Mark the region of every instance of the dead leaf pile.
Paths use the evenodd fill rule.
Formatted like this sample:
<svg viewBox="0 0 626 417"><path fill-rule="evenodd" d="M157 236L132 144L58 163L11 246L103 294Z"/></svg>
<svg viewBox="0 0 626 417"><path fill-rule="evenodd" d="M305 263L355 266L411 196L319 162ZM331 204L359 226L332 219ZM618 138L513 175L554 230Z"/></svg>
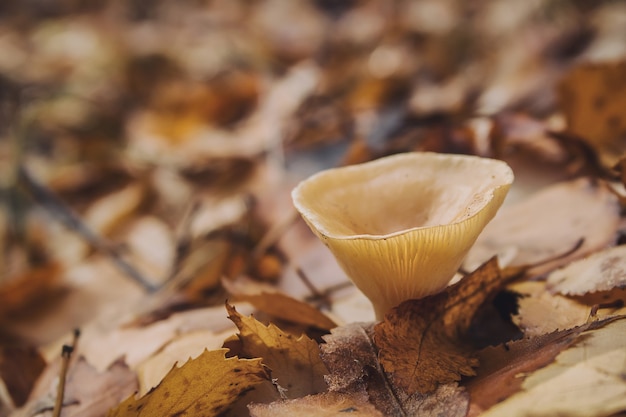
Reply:
<svg viewBox="0 0 626 417"><path fill-rule="evenodd" d="M0 417L85 416L431 416L526 415L611 416L624 411L626 270L624 236L626 197L626 7L620 2L396 0L324 1L260 0L149 2L59 0L55 2L0 2ZM297 182L323 169L413 151L469 154L506 160L517 178L502 209L477 240L453 282L441 293L397 305L379 322L322 243L314 237L293 208L289 194Z"/></svg>

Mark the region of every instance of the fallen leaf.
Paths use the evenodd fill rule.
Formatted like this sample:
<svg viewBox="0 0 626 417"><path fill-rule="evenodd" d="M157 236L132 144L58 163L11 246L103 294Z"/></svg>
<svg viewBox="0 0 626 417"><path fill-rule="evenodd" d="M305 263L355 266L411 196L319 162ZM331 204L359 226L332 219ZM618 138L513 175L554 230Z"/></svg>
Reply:
<svg viewBox="0 0 626 417"><path fill-rule="evenodd" d="M129 253L129 260L144 276L149 277L155 280L155 284L162 285L173 265L175 254L174 239L166 223L154 216L144 216L131 223L126 234L125 245Z"/></svg>
<svg viewBox="0 0 626 417"><path fill-rule="evenodd" d="M296 398L325 391L327 387L324 379L327 369L320 357L320 351L316 342L304 335L297 338L293 335L284 332L273 324L266 326L252 317L243 316L236 311L234 307L226 304L229 317L235 324L239 330L238 338L241 342L242 354L247 357L263 359L263 363L271 369L272 377L280 387L286 390L284 394L289 398Z"/></svg>
<svg viewBox="0 0 626 417"><path fill-rule="evenodd" d="M251 417L276 417L280 416L291 417L330 417L339 416L344 414L353 417L381 417L385 416L367 401L367 396L362 394L348 394L333 392L326 392L320 394L289 400L278 401L267 404L252 404L248 406Z"/></svg>
<svg viewBox="0 0 626 417"><path fill-rule="evenodd" d="M353 323L333 329L330 335L324 336L325 344L321 345L322 357L330 372L326 377L331 392L338 392L352 394L365 393L372 404L386 416L397 417L412 415L433 416L464 417L467 411L468 395L454 383L439 386L434 393L427 394L415 393L410 395L396 385L390 375L385 373L378 360L378 351L372 340L374 324Z"/></svg>
<svg viewBox="0 0 626 417"><path fill-rule="evenodd" d="M518 300L518 312L511 317L513 322L527 336L538 336L560 330L564 330L585 324L589 319L592 307L577 300L557 294L551 294L547 291L545 282L528 281L513 284L507 288L522 296Z"/></svg>
<svg viewBox="0 0 626 417"><path fill-rule="evenodd" d="M480 415L486 417L505 416L509 417L535 415L565 415L573 417L594 416L609 416L624 410L626 406L626 382L623 376L626 370L626 321L623 316L619 320L600 322L579 335L572 346L559 354L553 363L529 375L522 384L522 391L512 396Z"/></svg>
<svg viewBox="0 0 626 417"><path fill-rule="evenodd" d="M271 292L262 290L258 291L253 290L255 287L251 281L245 281L241 283L242 285L227 280L223 280L223 285L230 293L234 295L234 300L247 302L251 304L260 311L281 320L296 324L314 327L321 330L330 330L337 325L327 316L319 310L311 305L280 292L275 291Z"/></svg>
<svg viewBox="0 0 626 417"><path fill-rule="evenodd" d="M0 287L0 321L10 320L17 316L21 317L39 314L41 310L45 310L56 297L53 297L63 291L62 286L58 283L62 270L61 266L55 263L51 263L35 268L30 269L19 276L14 277L9 281L5 281Z"/></svg>
<svg viewBox="0 0 626 417"><path fill-rule="evenodd" d="M139 183L133 183L116 192L109 194L94 202L87 210L84 214L84 220L86 225L90 227L93 231L102 236L109 236L114 230L119 225L137 211L144 200L146 193L145 187Z"/></svg>
<svg viewBox="0 0 626 417"><path fill-rule="evenodd" d="M35 348L0 346L0 383L3 382L12 401L13 405L20 407L25 404L36 380L44 369L46 365L45 360Z"/></svg>
<svg viewBox="0 0 626 417"><path fill-rule="evenodd" d="M551 273L547 279L547 287L551 292L572 295L581 295L594 292L603 291L607 291L617 288L622 289L626 287L626 245L623 245L614 247L595 253L584 259L570 263L566 266Z"/></svg>
<svg viewBox="0 0 626 417"><path fill-rule="evenodd" d="M123 356L127 364L134 369L159 351L182 334L203 330L207 330L217 333L228 331L232 332L234 326L225 316L222 306L211 307L180 312L173 314L166 318L143 325L125 320L130 318L126 315L114 321L111 317L103 316L101 321L93 322L83 328L78 351L86 357L97 368L101 370L105 369L114 361ZM241 304L237 307L247 312L252 310ZM156 300L144 300L138 303L142 309L145 303ZM206 342L208 347L212 340L208 338Z"/></svg>
<svg viewBox="0 0 626 417"><path fill-rule="evenodd" d="M226 348L212 351L205 351L198 357L189 361L180 367L173 367L160 384L143 397L137 399L131 396L108 413L108 417L153 416L217 416L226 411L236 399L258 384L269 379L269 374L259 359L225 358Z"/></svg>
<svg viewBox="0 0 626 417"><path fill-rule="evenodd" d="M560 102L567 121L568 130L582 138L598 150L603 161L608 166L613 166L618 159L625 150L624 141L620 140L626 133L626 61L607 63L589 63L576 67L565 77L560 86L559 93Z"/></svg>
<svg viewBox="0 0 626 417"><path fill-rule="evenodd" d="M504 206L484 230L469 253L464 265L467 270L472 270L486 260L498 253L502 266L531 265L562 254L575 247L584 238L582 245L572 254L532 269L534 273L543 273L568 263L572 260L594 252L615 242L619 223L620 206L617 198L605 187L590 179L583 178L572 181L561 183L542 189L519 203L509 206Z"/></svg>
<svg viewBox="0 0 626 417"><path fill-rule="evenodd" d="M536 336L485 348L477 353L480 363L476 376L468 380L464 385L470 395L470 409L469 416L474 416L511 396L520 390L523 380L520 376L524 375L550 364L560 352L570 346L581 332L587 329L589 324L575 328Z"/></svg>
<svg viewBox="0 0 626 417"><path fill-rule="evenodd" d="M136 390L137 384L134 372L129 369L123 361L118 361L112 364L107 370L100 372L88 363L84 358L81 357L71 363L67 374L62 416L99 417L105 415L110 408L116 406L122 400ZM36 397L17 412L13 417L29 417L42 414L50 416L56 396L60 361L55 361L46 371L48 376L42 380L46 383L46 387L38 387L45 391L45 395Z"/></svg>
<svg viewBox="0 0 626 417"><path fill-rule="evenodd" d="M190 359L198 357L205 349L212 350L221 347L224 338L224 334L217 334L208 330L198 330L177 337L170 342L158 352L139 364L137 367L137 375L139 383L139 395L144 395L152 388L156 386L172 368L176 363L183 363Z"/></svg>
<svg viewBox="0 0 626 417"><path fill-rule="evenodd" d="M508 289L522 296L517 300L518 307L517 312L511 318L513 323L527 336L537 336L582 325L589 321L592 317L596 319L602 319L618 315L626 314L626 310L624 306L626 299L626 291L621 289L615 289L611 291L590 293L582 296L568 296L560 294L554 294L547 290L546 283L542 281L528 281L511 284Z"/></svg>
<svg viewBox="0 0 626 417"><path fill-rule="evenodd" d="M385 371L393 374L393 380L410 394L417 392L426 393L433 392L440 385L460 380L462 376L470 376L475 374L474 369L478 363L471 350L461 342L461 337L467 330L476 311L503 283L496 258L493 258L471 274L442 292L419 300L408 300L393 309L386 315L384 320L376 325L374 331L374 341L379 350L378 356Z"/></svg>

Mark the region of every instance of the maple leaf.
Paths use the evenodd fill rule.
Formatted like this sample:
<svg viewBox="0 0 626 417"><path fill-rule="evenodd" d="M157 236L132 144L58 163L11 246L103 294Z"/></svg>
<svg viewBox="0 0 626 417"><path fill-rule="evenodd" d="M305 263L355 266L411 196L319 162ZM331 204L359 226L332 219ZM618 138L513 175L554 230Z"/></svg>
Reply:
<svg viewBox="0 0 626 417"><path fill-rule="evenodd" d="M204 351L198 358L190 360L181 367L173 367L160 384L143 397L136 399L131 396L115 408L109 412L108 417L171 416L216 416L225 411L232 405L234 401L256 385L270 378L267 370L259 359L225 358L227 348L210 351Z"/></svg>
<svg viewBox="0 0 626 417"><path fill-rule="evenodd" d="M384 320L374 327L374 341L379 350L378 357L385 371L392 373L394 382L410 394L417 392L426 393L432 392L440 385L460 380L462 376L470 376L475 374L474 369L478 364L470 349L461 342L461 336L468 329L476 310L503 284L496 258L493 258L461 281L438 294L417 300L408 300L393 309L386 315Z"/></svg>
<svg viewBox="0 0 626 417"><path fill-rule="evenodd" d="M297 338L293 335L284 332L273 324L266 326L252 317L246 317L238 313L233 306L226 304L229 317L235 324L239 330L238 338L241 342L241 352L243 356L263 359L263 363L271 369L272 375L280 387L286 389L285 395L289 398L295 398L325 391L327 387L324 379L327 369L320 357L320 351L316 342L304 335Z"/></svg>

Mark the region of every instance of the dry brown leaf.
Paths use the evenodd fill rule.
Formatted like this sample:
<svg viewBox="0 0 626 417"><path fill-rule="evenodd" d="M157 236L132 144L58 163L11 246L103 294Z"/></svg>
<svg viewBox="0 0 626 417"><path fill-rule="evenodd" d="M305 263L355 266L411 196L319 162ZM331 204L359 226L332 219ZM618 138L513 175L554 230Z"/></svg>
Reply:
<svg viewBox="0 0 626 417"><path fill-rule="evenodd" d="M522 296L518 300L518 311L512 318L513 323L527 336L538 336L559 330L563 330L580 326L589 321L592 315L596 320L626 313L624 306L624 300L626 300L626 290L615 290L608 292L599 292L576 297L571 297L558 294L551 294L547 289L545 282L530 281L511 284L508 288Z"/></svg>
<svg viewBox="0 0 626 417"><path fill-rule="evenodd" d="M241 348L244 356L263 359L263 363L271 369L272 375L278 385L286 390L285 395L289 398L296 398L325 391L327 386L324 379L327 369L320 357L320 351L316 342L304 335L297 338L293 335L285 333L273 324L266 326L252 317L241 316L233 307L227 304L226 307L230 318L240 330L238 336L242 344Z"/></svg>
<svg viewBox="0 0 626 417"><path fill-rule="evenodd" d="M247 302L251 304L260 311L276 318L292 323L301 325L314 327L321 330L330 330L337 325L327 316L319 310L311 305L280 292L275 291L273 292L263 291L256 293L252 293L248 289L251 285L247 285L245 288L234 285L229 281L223 280L224 285L234 296L234 300ZM246 285L251 283L245 282Z"/></svg>
<svg viewBox="0 0 626 417"><path fill-rule="evenodd" d="M626 409L626 382L623 376L626 370L626 320L623 315L620 319L595 323L587 330L579 335L574 342L573 346L561 352L552 364L529 375L522 384L522 391L497 404L481 416L487 417L502 416L512 417L534 415L564 415L572 417L601 416L609 416Z"/></svg>
<svg viewBox="0 0 626 417"><path fill-rule="evenodd" d="M562 268L551 273L547 279L547 285L549 290L554 293L558 293L570 295L581 295L594 292L603 291L607 291L617 288L623 289L626 285L626 245L621 245L595 253L583 260L575 261Z"/></svg>
<svg viewBox="0 0 626 417"><path fill-rule="evenodd" d="M224 412L232 405L234 401L256 385L269 379L269 374L261 363L261 359L249 359L225 358L226 348L212 351L206 351L196 358L189 361L180 367L174 367L157 387L141 398L130 397L109 412L108 417L153 416L217 416Z"/></svg>
<svg viewBox="0 0 626 417"><path fill-rule="evenodd" d="M464 264L467 270L471 270L497 253L503 266L531 265L565 253L575 247L580 239L584 239L583 243L573 254L533 269L535 273L545 272L568 263L572 260L606 247L615 242L619 221L620 208L617 198L605 187L589 179L582 178L573 181L557 184L539 191L517 204L503 207L491 223L487 225L471 250Z"/></svg>
<svg viewBox="0 0 626 417"><path fill-rule="evenodd" d="M244 301L251 304L260 311L282 321L299 326L314 328L325 332L337 326L335 322L318 309L311 305L303 301L298 300L286 294L275 292L265 292L260 294L235 296L235 301Z"/></svg>
<svg viewBox="0 0 626 417"><path fill-rule="evenodd" d="M477 353L481 365L477 370L477 376L471 379L464 385L470 396L470 409L469 416L475 416L520 390L523 380L520 376L550 364L560 352L570 346L581 332L587 329L590 325L585 325L580 327L523 339L483 349Z"/></svg>
<svg viewBox="0 0 626 417"><path fill-rule="evenodd" d="M22 317L36 315L47 306L63 291L59 283L59 279L62 268L57 263L52 263L31 269L21 275L14 278L0 286L0 321L11 319L15 316Z"/></svg>
<svg viewBox="0 0 626 417"><path fill-rule="evenodd" d="M172 267L175 256L174 238L167 224L158 218L153 216L142 216L130 224L125 240L125 246L129 253L129 260L144 276L149 277L155 280L155 284L163 284Z"/></svg>
<svg viewBox="0 0 626 417"><path fill-rule="evenodd" d="M107 370L100 372L89 364L83 357L70 364L66 380L66 386L62 416L100 417L106 414L109 409L117 405L121 401L136 390L137 386L135 375L122 361L115 362ZM57 361L46 370L47 376L42 381L46 383L46 387L40 387L46 394L42 396L37 396L24 407L16 412L13 417L32 417L36 415L50 416L56 395L60 361Z"/></svg>
<svg viewBox="0 0 626 417"><path fill-rule="evenodd" d="M479 364L470 349L462 344L460 338L468 328L474 315L480 306L503 284L497 260L493 258L471 274L439 294L417 300L409 300L392 309L385 317L384 321L375 326L374 342L379 349L379 359L385 371L392 373L394 382L411 394L416 392L427 393L432 392L440 385L460 380L462 376L470 376L475 374L474 368Z"/></svg>
<svg viewBox="0 0 626 417"><path fill-rule="evenodd" d="M205 349L212 350L221 347L225 334L217 334L208 330L197 330L175 338L161 350L144 361L137 366L137 375L139 382L139 395L145 395L151 388L156 386L171 369L178 363L183 363L200 355Z"/></svg>
<svg viewBox="0 0 626 417"><path fill-rule="evenodd" d="M144 200L146 193L145 187L140 183L133 183L120 190L107 195L96 201L90 206L84 214L84 221L91 229L100 235L107 236L111 234L115 228L137 211Z"/></svg>
<svg viewBox="0 0 626 417"><path fill-rule="evenodd" d="M513 322L527 336L537 336L571 328L585 324L589 318L592 306L580 302L576 300L558 294L554 295L549 293L546 289L545 282L530 281L513 284L507 288L522 296L518 301L518 313L511 318Z"/></svg>
<svg viewBox="0 0 626 417"><path fill-rule="evenodd" d="M93 322L82 328L82 336L78 349L79 353L84 355L92 365L101 370L105 369L115 360L123 356L127 364L133 369L151 357L169 343L176 340L179 335L200 330L208 330L214 333L220 333L233 330L234 326L226 317L222 306L201 308L175 313L166 319L156 320L150 320L148 325L142 325L141 320L128 321L136 317L132 312L120 317L103 316L100 320ZM159 297L155 299L142 300L136 303L141 309L146 304L159 301ZM252 311L246 304L237 307L248 313ZM209 338L206 342L208 348L213 339Z"/></svg>
<svg viewBox="0 0 626 417"><path fill-rule="evenodd" d="M608 166L613 166L618 159L626 149L623 139L626 133L626 61L621 62L585 64L575 68L564 78L559 91L561 105L566 117L569 130L585 140L599 151L601 159Z"/></svg>
<svg viewBox="0 0 626 417"><path fill-rule="evenodd" d="M46 366L46 362L39 352L35 348L29 347L18 347L0 346L0 384L4 384L13 404L17 407L21 407L26 402L35 382Z"/></svg>
<svg viewBox="0 0 626 417"><path fill-rule="evenodd" d="M279 401L268 404L251 404L249 407L251 417L277 417L281 416L290 417L331 417L345 414L351 417L381 417L385 416L367 401L367 396L363 394L348 394L333 392L326 392L316 395L303 397L298 399Z"/></svg>
<svg viewBox="0 0 626 417"><path fill-rule="evenodd" d="M326 343L321 346L324 361L330 370L330 374L326 378L331 391L352 394L362 393L367 395L371 403L386 416L397 417L412 415L429 416L445 415L449 417L462 417L466 414L468 403L468 397L464 391L455 384L440 385L434 393L428 394L415 393L411 395L394 384L394 380L384 372L378 360L378 352L372 341L373 331L373 324L354 323L349 325L338 327L332 330L330 335L323 336Z"/></svg>

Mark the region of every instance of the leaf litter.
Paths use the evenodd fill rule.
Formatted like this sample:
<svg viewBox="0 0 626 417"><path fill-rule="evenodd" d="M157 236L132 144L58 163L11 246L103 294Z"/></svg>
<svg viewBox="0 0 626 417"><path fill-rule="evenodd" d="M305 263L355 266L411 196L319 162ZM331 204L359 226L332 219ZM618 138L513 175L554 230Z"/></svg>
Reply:
<svg viewBox="0 0 626 417"><path fill-rule="evenodd" d="M38 9L19 4L1 6L0 122L0 169L0 344L4 371L0 375L0 417L51 415L59 377L58 348L76 326L84 331L70 365L62 415L398 415L610 415L623 409L623 274L621 262L623 192L624 82L624 6L612 1L586 6L565 2L484 2L476 8L452 2L369 1L336 5L321 1L285 5L279 0L265 0L251 6L239 1L145 5L107 1L88 6L61 2ZM518 181L501 212L480 237L465 262L464 271L475 271L432 298L406 301L377 324L365 304L324 249L293 216L288 193L299 180L321 169L407 151L466 153L505 159L513 166ZM495 346L477 345L476 333L492 331ZM24 362L24 382L6 364ZM237 310L222 308L225 299L237 301Z"/></svg>

